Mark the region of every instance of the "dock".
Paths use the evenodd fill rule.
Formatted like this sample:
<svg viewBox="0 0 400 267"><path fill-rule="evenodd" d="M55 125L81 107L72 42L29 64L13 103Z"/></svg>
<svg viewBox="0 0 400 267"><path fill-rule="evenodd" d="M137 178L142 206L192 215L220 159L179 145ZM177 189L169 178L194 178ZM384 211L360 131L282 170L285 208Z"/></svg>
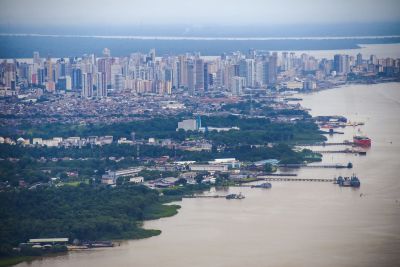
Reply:
<svg viewBox="0 0 400 267"><path fill-rule="evenodd" d="M334 179L318 178L298 178L280 177L272 177L262 176L258 176L257 178L264 181L278 181L297 182L334 182Z"/></svg>
<svg viewBox="0 0 400 267"><path fill-rule="evenodd" d="M227 195L185 195L183 196L181 197L183 198L226 198Z"/></svg>
<svg viewBox="0 0 400 267"><path fill-rule="evenodd" d="M344 134L344 132L334 131L330 132L332 131L325 132L327 131L321 131L321 134L327 134L331 135L336 134Z"/></svg>
<svg viewBox="0 0 400 267"><path fill-rule="evenodd" d="M327 154L343 153L346 154L366 154L366 152L357 150L345 149L343 150L330 150L322 151L324 150L317 151L313 151L314 153Z"/></svg>
<svg viewBox="0 0 400 267"><path fill-rule="evenodd" d="M347 164L347 165L338 164L334 164L316 165L296 164L279 164L278 167L283 168L334 168L338 169L345 168L352 168L352 165Z"/></svg>
<svg viewBox="0 0 400 267"><path fill-rule="evenodd" d="M352 142L339 142L333 143L319 142L321 143L305 144L306 143L300 144L294 144L297 146L339 146L341 145L352 146L355 144Z"/></svg>
<svg viewBox="0 0 400 267"><path fill-rule="evenodd" d="M334 182L334 179L318 178L303 178L283 177L279 177L281 176L276 177L272 177L268 175L260 175L262 176L258 176L253 180L248 182L240 181L236 184L232 186L237 187L249 187L254 186L246 183L264 181L275 181L294 182Z"/></svg>
<svg viewBox="0 0 400 267"><path fill-rule="evenodd" d="M293 173L276 173L278 174L274 173L269 173L266 175L271 176L297 176L297 174Z"/></svg>

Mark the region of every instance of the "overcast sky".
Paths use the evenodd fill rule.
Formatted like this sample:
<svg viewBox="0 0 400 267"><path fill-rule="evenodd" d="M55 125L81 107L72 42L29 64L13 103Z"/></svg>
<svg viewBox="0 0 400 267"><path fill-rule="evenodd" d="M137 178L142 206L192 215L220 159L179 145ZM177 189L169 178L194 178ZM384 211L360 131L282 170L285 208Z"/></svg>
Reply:
<svg viewBox="0 0 400 267"><path fill-rule="evenodd" d="M96 0L92 1L76 0L0 0L0 23L15 25L39 24L58 25L124 25L169 24L204 25L243 25L266 24L321 23L362 22L389 22L400 21L400 0L279 0L275 1L267 0L201 0L197 1L185 0Z"/></svg>

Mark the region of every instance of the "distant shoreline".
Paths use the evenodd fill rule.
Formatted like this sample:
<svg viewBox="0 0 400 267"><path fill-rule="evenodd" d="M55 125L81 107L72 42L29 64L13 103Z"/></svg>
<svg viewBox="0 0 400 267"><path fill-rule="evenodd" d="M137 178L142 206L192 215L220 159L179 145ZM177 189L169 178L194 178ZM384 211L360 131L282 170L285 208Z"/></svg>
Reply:
<svg viewBox="0 0 400 267"><path fill-rule="evenodd" d="M198 52L202 55L213 56L219 56L224 53L228 53L239 51L246 54L250 49L268 51L317 51L359 49L364 45L396 44L400 44L400 36L395 35L391 36L343 37L253 37L249 38L245 37L203 37L127 36L83 35L52 35L30 34L3 34L0 34L0 58L4 59L15 58L31 58L34 51L38 51L42 55L50 56L56 58L81 56L84 54L92 54L101 55L105 46L111 50L111 55L116 57L127 56L136 52L147 53L150 49L155 48L158 55L176 55L188 53Z"/></svg>

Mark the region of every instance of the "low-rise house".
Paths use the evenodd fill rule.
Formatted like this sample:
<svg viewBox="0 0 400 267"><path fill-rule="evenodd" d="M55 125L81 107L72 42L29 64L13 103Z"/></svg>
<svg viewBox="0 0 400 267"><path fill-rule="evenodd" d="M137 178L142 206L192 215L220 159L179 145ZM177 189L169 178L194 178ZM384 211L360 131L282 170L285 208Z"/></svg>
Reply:
<svg viewBox="0 0 400 267"><path fill-rule="evenodd" d="M140 176L136 176L138 177L131 177L129 181L131 183L143 183L144 181L144 177Z"/></svg>
<svg viewBox="0 0 400 267"><path fill-rule="evenodd" d="M112 185L116 183L117 176L116 178L115 173L116 172L111 172L113 173L110 173L102 175L101 182L103 184L108 185Z"/></svg>
<svg viewBox="0 0 400 267"><path fill-rule="evenodd" d="M89 136L87 139L87 140L89 144L94 144L95 145L98 140L98 137L96 136Z"/></svg>
<svg viewBox="0 0 400 267"><path fill-rule="evenodd" d="M35 145L42 145L43 143L43 139L41 138L33 138L32 140L32 144Z"/></svg>
<svg viewBox="0 0 400 267"><path fill-rule="evenodd" d="M58 139L50 139L46 140L43 140L42 143L43 146L52 147L57 147L60 143Z"/></svg>
<svg viewBox="0 0 400 267"><path fill-rule="evenodd" d="M121 138L116 142L119 144L127 144L132 145L133 143L133 141L129 140L126 138Z"/></svg>
<svg viewBox="0 0 400 267"><path fill-rule="evenodd" d="M113 140L113 136L103 136L99 137L96 143L96 145L108 145L112 144Z"/></svg>

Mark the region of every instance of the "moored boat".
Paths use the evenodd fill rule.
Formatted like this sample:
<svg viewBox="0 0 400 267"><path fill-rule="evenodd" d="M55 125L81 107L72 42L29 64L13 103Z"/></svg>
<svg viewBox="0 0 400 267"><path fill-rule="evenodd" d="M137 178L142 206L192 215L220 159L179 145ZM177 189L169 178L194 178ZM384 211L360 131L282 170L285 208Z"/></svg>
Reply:
<svg viewBox="0 0 400 267"><path fill-rule="evenodd" d="M246 197L240 193L238 194L230 194L226 196L226 199L243 199Z"/></svg>
<svg viewBox="0 0 400 267"><path fill-rule="evenodd" d="M354 144L358 146L369 147L371 146L371 139L365 136L364 136L357 135L353 137L353 140Z"/></svg>
<svg viewBox="0 0 400 267"><path fill-rule="evenodd" d="M352 177L344 177L340 176L336 179L335 177L334 182L336 184L337 184L342 187L360 187L360 181L358 177L354 175L350 176Z"/></svg>
<svg viewBox="0 0 400 267"><path fill-rule="evenodd" d="M270 188L272 187L271 183L261 183L263 184L253 185L252 184L251 188Z"/></svg>

